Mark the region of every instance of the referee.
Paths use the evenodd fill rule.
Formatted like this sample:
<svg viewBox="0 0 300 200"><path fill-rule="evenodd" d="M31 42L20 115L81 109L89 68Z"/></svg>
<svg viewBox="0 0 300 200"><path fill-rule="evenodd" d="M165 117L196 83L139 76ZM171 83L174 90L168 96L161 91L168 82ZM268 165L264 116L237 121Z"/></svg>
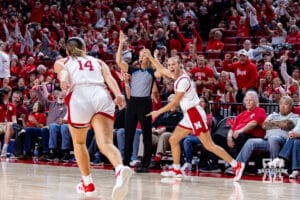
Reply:
<svg viewBox="0 0 300 200"><path fill-rule="evenodd" d="M144 154L142 162L140 166L135 171L140 173L147 172L151 161L152 151L152 122L150 117L145 116L152 111L152 105L151 94L153 85L155 78L155 70L150 67L150 63L148 59L144 54L144 50L141 50L139 54L139 59L140 67L136 68L128 65L122 58L123 44L127 39L122 31L120 31L119 41L119 45L116 57L116 63L124 73L128 73L131 75L130 88L130 97L128 97L126 113L125 114L125 144L124 161L124 165L129 165L129 164L133 149L133 143L135 131L139 121L141 126L143 135L144 150Z"/></svg>

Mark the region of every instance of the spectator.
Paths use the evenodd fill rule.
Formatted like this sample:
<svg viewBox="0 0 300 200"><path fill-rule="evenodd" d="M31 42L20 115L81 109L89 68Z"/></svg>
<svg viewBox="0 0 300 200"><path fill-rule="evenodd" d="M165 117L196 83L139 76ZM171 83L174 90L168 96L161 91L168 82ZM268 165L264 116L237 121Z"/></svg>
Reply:
<svg viewBox="0 0 300 200"><path fill-rule="evenodd" d="M28 114L29 116L30 112L23 102L23 95L21 91L17 90L14 90L12 94L12 102L16 107L16 111L17 123L13 123L11 124L12 128L9 128L6 130L9 132L7 132L9 139L9 140L14 137L15 134L14 153L13 151L14 156L18 156L22 154L23 154L23 145L24 139L22 134L21 131L24 127L23 122L23 120L28 119ZM10 127L10 124L6 124L9 126L7 127ZM19 139L20 143L17 142ZM22 136L19 138L17 137ZM22 146L21 144L22 142Z"/></svg>
<svg viewBox="0 0 300 200"><path fill-rule="evenodd" d="M245 1L243 4L244 8L242 8L241 4L242 4L240 0L238 0L236 1L236 5L238 12L239 12L245 17L246 17L249 22L250 30L250 35L255 37L256 31L261 30L261 28L259 24L257 12L256 8L248 1Z"/></svg>
<svg viewBox="0 0 300 200"><path fill-rule="evenodd" d="M271 167L284 167L284 165L285 161L289 161L291 164L292 172L288 178L295 179L300 175L300 162L299 157L300 159L300 121L298 120L296 127L291 131L288 132L288 139L279 153L278 157L269 163L267 164Z"/></svg>
<svg viewBox="0 0 300 200"><path fill-rule="evenodd" d="M264 109L259 107L259 101L257 93L254 91L248 91L244 98L244 103L246 110L237 115L229 131L226 135L214 134L213 138L215 142L224 148L229 152L235 157L240 151L248 139L253 138L263 138L266 132L262 128L263 123L266 117L266 113Z"/></svg>
<svg viewBox="0 0 300 200"><path fill-rule="evenodd" d="M167 43L167 48L171 50L174 49L181 52L183 49L183 44L185 43L185 39L183 35L180 31L179 27L177 26L176 22L172 21L171 21L169 25L169 29L167 31L167 39L168 45Z"/></svg>
<svg viewBox="0 0 300 200"><path fill-rule="evenodd" d="M248 54L245 50L241 50L237 53L239 53L239 61L230 64L230 54L226 54L225 57L223 64L223 70L236 73L235 74L238 90L236 96L236 101L238 102L242 102L245 94L248 90L252 89L256 90L257 88L258 78L258 74L256 65L251 62L248 58Z"/></svg>
<svg viewBox="0 0 300 200"><path fill-rule="evenodd" d="M208 89L213 90L214 77L214 73L212 69L207 65L207 61L203 55L198 55L196 58L196 66L192 68L191 73L191 75L193 79L195 82L197 89L197 93L200 97L201 96L204 89Z"/></svg>
<svg viewBox="0 0 300 200"><path fill-rule="evenodd" d="M26 118L23 122L25 128L24 147L24 154L18 157L18 159L26 159L31 158L33 148L35 143L38 142L38 137L42 137L42 148L45 148L45 146L49 146L44 144L48 141L48 135L44 135L45 132L42 131L42 127L44 127L46 123L46 116L44 112L44 107L40 102L36 102L33 106L32 112L29 115L27 120Z"/></svg>
<svg viewBox="0 0 300 200"><path fill-rule="evenodd" d="M286 42L289 44L291 44L300 43L300 34L299 29L296 25L292 25L290 28L290 31L286 38Z"/></svg>
<svg viewBox="0 0 300 200"><path fill-rule="evenodd" d="M1 40L0 41L0 81L4 78L9 78L11 77L10 66L10 60L9 55L5 52L6 48L6 43Z"/></svg>
<svg viewBox="0 0 300 200"><path fill-rule="evenodd" d="M224 30L221 28L214 28L213 30L212 28L209 34L209 39L207 44L206 51L211 52L216 52L220 53L223 49L224 47L224 43L222 41L222 34L221 30Z"/></svg>
<svg viewBox="0 0 300 200"><path fill-rule="evenodd" d="M1 128L4 134L5 134L4 137L5 137L4 142L1 153L0 157L6 157L8 145L12 136L13 132L13 123L17 123L16 114L16 107L13 103L9 102L11 91L9 88L2 88L0 91L0 118Z"/></svg>
<svg viewBox="0 0 300 200"><path fill-rule="evenodd" d="M270 159L275 159L279 153L281 148L284 144L288 138L288 133L294 128L296 124L300 117L292 112L293 100L289 96L285 96L280 99L279 108L279 113L275 112L269 115L265 120L262 126L266 131L266 135L262 138L252 138L247 141L239 153L236 159L240 162L247 163L249 160L253 152L257 151L262 152L270 152Z"/></svg>
<svg viewBox="0 0 300 200"><path fill-rule="evenodd" d="M47 89L45 85L40 85L42 86L38 86L37 93L38 99L44 107L48 109L48 112L46 124L47 126L42 128L41 131L42 131L46 141L44 142L47 143L43 145L43 151L40 159L46 161L52 161L56 158L60 158L61 161L66 161L70 158L71 142L71 137L67 126L65 117L67 112L67 107L65 103L64 104L65 93L61 91L59 93L57 99L51 100L48 99L48 94ZM64 156L60 157L60 151L58 148L58 144L59 135L61 138L61 150ZM46 94L42 93L46 92Z"/></svg>
<svg viewBox="0 0 300 200"><path fill-rule="evenodd" d="M254 59L253 51L254 49L252 47L252 42L250 40L246 39L243 43L243 49L240 50L245 50L247 53L247 55L250 60Z"/></svg>
<svg viewBox="0 0 300 200"><path fill-rule="evenodd" d="M279 22L278 24L275 20L272 20L273 29L269 28L266 24L265 27L266 29L271 36L272 37L271 42L272 45L274 46L278 45L283 44L286 42L287 33L283 26L283 24Z"/></svg>
<svg viewBox="0 0 300 200"><path fill-rule="evenodd" d="M253 49L253 57L255 58L253 58L256 62L260 62L263 58L264 54L271 54L272 56L274 49L273 51L273 47L267 42L267 39L263 37L263 38L260 39L258 43L257 48Z"/></svg>

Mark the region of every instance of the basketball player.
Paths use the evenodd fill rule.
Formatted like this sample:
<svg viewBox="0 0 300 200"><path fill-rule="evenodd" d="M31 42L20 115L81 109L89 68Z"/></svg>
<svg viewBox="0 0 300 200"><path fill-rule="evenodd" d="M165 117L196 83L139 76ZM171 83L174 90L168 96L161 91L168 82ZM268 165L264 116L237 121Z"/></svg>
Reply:
<svg viewBox="0 0 300 200"><path fill-rule="evenodd" d="M86 139L87 131L91 125L94 130L97 143L101 151L110 161L115 168L116 176L116 184L111 195L113 200L120 200L124 198L128 192L128 185L132 172L130 168L123 165L121 156L119 151L113 144L113 119L115 108L115 103L121 110L125 105L125 100L119 89L115 80L112 76L107 65L102 61L86 55L86 49L85 42L80 37L72 37L67 42L66 48L68 56L55 62L54 67L60 81L61 90L68 92L65 100L68 107L68 123L73 142L75 157L79 167L82 176L82 180L77 186L77 192L90 197L96 196L96 190L90 172L89 166L90 160L86 145ZM113 103L113 101L105 85L105 82L116 97Z"/></svg>
<svg viewBox="0 0 300 200"><path fill-rule="evenodd" d="M175 129L169 140L171 147L173 159L173 168L161 173L162 176L179 177L183 175L180 169L180 146L179 141L192 132L197 136L206 149L212 152L223 159L227 162L230 163L233 168L236 175L233 181L238 181L241 177L245 164L235 160L223 149L213 143L209 130L208 130L206 114L199 104L200 101L195 89L192 84L192 82L188 75L181 69L181 65L178 57L173 57L169 58L167 63L168 69L164 68L159 62L152 57L150 51L146 51L147 56L151 62L157 69L159 73L175 80L174 85L175 95L172 101L165 106L158 110L150 112L147 116L152 116L152 118L157 118L161 114L175 108L176 108L179 104L184 114L184 116Z"/></svg>

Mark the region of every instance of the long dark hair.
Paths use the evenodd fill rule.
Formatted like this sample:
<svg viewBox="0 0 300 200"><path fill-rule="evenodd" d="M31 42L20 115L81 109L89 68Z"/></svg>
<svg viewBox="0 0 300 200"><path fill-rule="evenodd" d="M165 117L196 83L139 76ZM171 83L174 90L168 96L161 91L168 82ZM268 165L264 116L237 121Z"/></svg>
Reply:
<svg viewBox="0 0 300 200"><path fill-rule="evenodd" d="M204 100L205 104L206 102L206 107L204 109L207 115L208 114L211 112L209 106L209 102L205 96L200 96L199 98Z"/></svg>

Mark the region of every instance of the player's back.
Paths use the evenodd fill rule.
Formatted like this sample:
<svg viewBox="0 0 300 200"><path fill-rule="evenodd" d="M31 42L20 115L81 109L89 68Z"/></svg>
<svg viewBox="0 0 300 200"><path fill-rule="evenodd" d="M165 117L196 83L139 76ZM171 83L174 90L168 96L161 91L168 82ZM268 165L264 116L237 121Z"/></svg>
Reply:
<svg viewBox="0 0 300 200"><path fill-rule="evenodd" d="M68 56L65 60L64 62L66 70L68 71L71 85L72 89L73 88L80 85L98 85L105 86L104 81L101 70L101 66L100 62L96 59L90 56L80 57L74 57Z"/></svg>

